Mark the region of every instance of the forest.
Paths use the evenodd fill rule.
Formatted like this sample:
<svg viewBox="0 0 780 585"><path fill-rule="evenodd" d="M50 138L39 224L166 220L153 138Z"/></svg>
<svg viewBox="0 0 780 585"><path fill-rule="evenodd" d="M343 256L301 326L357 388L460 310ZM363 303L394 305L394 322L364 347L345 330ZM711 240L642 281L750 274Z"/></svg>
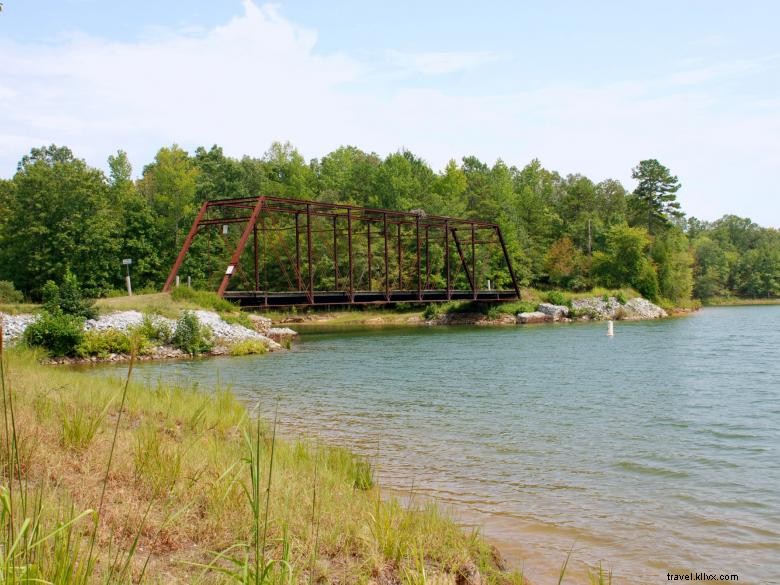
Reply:
<svg viewBox="0 0 780 585"><path fill-rule="evenodd" d="M490 221L500 224L519 281L524 286L582 291L595 287L633 287L648 298L681 306L693 299L744 298L774 298L780 296L780 232L730 214L710 223L685 214L677 198L682 183L657 159L639 160L631 175L638 183L632 192L612 178L597 183L580 174L561 175L533 160L521 169L498 160L492 166L472 156L450 161L441 172L434 171L425 161L406 149L384 157L349 146L341 147L319 159L306 160L291 144L273 143L262 157L230 158L218 146L198 148L191 154L176 145L161 148L136 180L125 151L108 157L108 173L88 165L65 146L36 147L21 159L14 177L0 180L0 280L30 300L39 300L47 280L61 282L68 271L74 273L87 293L95 297L114 294L124 286L123 258L131 258L134 287L140 291L159 291L203 200L268 195L450 216ZM212 270L202 248L193 247L194 255L183 270L198 288L214 288ZM490 274L496 283L505 285L507 274Z"/></svg>

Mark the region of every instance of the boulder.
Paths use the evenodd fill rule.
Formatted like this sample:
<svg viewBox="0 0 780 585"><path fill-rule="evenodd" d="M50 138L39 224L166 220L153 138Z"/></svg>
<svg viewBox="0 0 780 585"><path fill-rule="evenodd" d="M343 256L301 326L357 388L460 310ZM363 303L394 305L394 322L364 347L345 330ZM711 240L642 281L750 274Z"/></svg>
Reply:
<svg viewBox="0 0 780 585"><path fill-rule="evenodd" d="M539 311L533 312L524 312L517 315L517 323L522 324L542 323L548 320L548 316L544 313Z"/></svg>
<svg viewBox="0 0 780 585"><path fill-rule="evenodd" d="M272 326L272 322L269 318L258 315L252 314L248 314L249 318L252 323L255 330L259 332L264 333L269 330Z"/></svg>
<svg viewBox="0 0 780 585"><path fill-rule="evenodd" d="M645 299L640 297L630 299L623 307L621 318L627 320L639 320L663 318L668 316L667 312L660 307Z"/></svg>
<svg viewBox="0 0 780 585"><path fill-rule="evenodd" d="M537 311L543 313L548 316L554 321L558 321L569 316L569 308L562 305L556 305L548 303L542 303L537 307Z"/></svg>

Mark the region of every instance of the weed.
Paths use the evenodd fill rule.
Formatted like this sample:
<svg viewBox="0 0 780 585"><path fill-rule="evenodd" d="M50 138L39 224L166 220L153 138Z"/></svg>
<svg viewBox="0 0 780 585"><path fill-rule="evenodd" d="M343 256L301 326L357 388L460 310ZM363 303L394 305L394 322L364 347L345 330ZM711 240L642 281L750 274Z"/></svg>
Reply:
<svg viewBox="0 0 780 585"><path fill-rule="evenodd" d="M254 339L248 339L235 343L230 349L230 356L243 356L257 354L264 354L267 352L267 348L262 341Z"/></svg>
<svg viewBox="0 0 780 585"><path fill-rule="evenodd" d="M188 287L178 287L173 289L170 297L175 301L188 301L206 309L210 309L219 312L233 312L237 308L229 302L212 292L195 290Z"/></svg>

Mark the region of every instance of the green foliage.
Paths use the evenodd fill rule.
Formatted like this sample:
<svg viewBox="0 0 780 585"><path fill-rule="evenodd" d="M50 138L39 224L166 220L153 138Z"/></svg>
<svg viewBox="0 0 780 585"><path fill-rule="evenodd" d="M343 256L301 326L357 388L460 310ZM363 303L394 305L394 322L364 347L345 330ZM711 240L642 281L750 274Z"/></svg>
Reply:
<svg viewBox="0 0 780 585"><path fill-rule="evenodd" d="M432 303L427 305L423 311L423 318L429 321L435 319L440 316L443 312L444 308L441 303Z"/></svg>
<svg viewBox="0 0 780 585"><path fill-rule="evenodd" d="M144 339L162 344L170 344L173 338L173 332L166 322L157 319L151 314L147 312L143 316L142 324L136 330L139 335Z"/></svg>
<svg viewBox="0 0 780 585"><path fill-rule="evenodd" d="M258 354L264 354L267 352L267 348L262 341L253 339L247 339L234 344L230 349L230 356L242 356Z"/></svg>
<svg viewBox="0 0 780 585"><path fill-rule="evenodd" d="M173 289L171 295L173 300L189 302L205 309L210 309L219 312L231 312L237 310L234 305L212 292L196 290L188 287L181 286Z"/></svg>
<svg viewBox="0 0 780 585"><path fill-rule="evenodd" d="M632 170L638 186L631 194L614 178L597 183L580 174L564 176L545 168L536 159L520 169L498 160L491 165L473 156L451 161L438 173L416 154L402 149L383 158L351 146L340 147L318 160L307 161L290 143L273 143L261 158L230 158L217 145L191 154L175 145L161 148L136 182L126 153L120 150L108 158L109 175L89 166L64 147L35 148L22 159L12 180L0 179L0 277L30 298L41 299L46 281L66 284L64 269L70 267L89 297L124 288L121 258L133 258L132 275L136 291L159 290L200 205L206 199L247 196L258 193L472 218L496 222L500 227L520 285L586 291L596 283L613 288L641 280L643 288L682 305L692 293L701 298L728 295L771 297L779 295L776 255L780 252L777 230L761 228L746 217L726 216L712 224L691 218L684 222L677 197L681 182L656 159L643 160ZM224 237L196 238L180 271L202 289L215 290L240 230L231 228ZM477 274L482 284L489 278L498 288L509 288L510 279L499 250L477 257ZM173 297L210 309L232 313L229 303L210 294L179 287ZM332 259L315 245L314 287L320 290L335 287ZM431 287L443 288L444 247L437 234L425 252L431 263ZM404 261L400 267L391 253L389 269L394 278L399 269L404 287L415 281L414 246L410 241L402 251ZM268 232L261 249L284 254L295 248L291 229ZM367 287L366 241L354 241L356 288ZM273 261L266 264L270 287L287 289L288 274ZM624 227L644 230L646 244L624 256L619 247L638 235L627 236ZM347 246L338 249L342 282L346 270ZM456 288L469 286L464 272L454 274ZM252 263L250 245L241 260L243 270Z"/></svg>
<svg viewBox="0 0 780 585"><path fill-rule="evenodd" d="M88 357L95 356L104 358L111 354L120 354L129 355L132 349L133 343L131 336L126 333L112 329L108 329L104 331L91 330L85 332L81 341L76 347L74 352L77 357Z"/></svg>
<svg viewBox="0 0 780 585"><path fill-rule="evenodd" d="M84 161L76 158L68 148L52 146L34 149L20 161L7 202L8 214L0 224L0 278L13 281L17 288L37 298L46 280L61 281L63 267L68 266L80 276L89 295L98 295L111 288L119 262L117 233L118 217L111 209L105 177L101 171L88 167Z"/></svg>
<svg viewBox="0 0 780 585"><path fill-rule="evenodd" d="M646 231L642 228L633 228L623 224L613 226L608 232L606 240L606 252L596 252L593 257L592 272L599 284L608 287L632 286L644 296L652 300L658 299L659 293L658 281L655 267L646 255L651 241Z"/></svg>
<svg viewBox="0 0 780 585"><path fill-rule="evenodd" d="M561 291L556 290L552 290L545 294L545 300L549 303L556 305L571 306L571 298Z"/></svg>
<svg viewBox="0 0 780 585"><path fill-rule="evenodd" d="M648 233L654 233L654 226L666 227L672 218L683 217L676 195L681 186L677 177L672 175L668 168L659 163L655 158L641 161L632 171L632 177L640 182L633 193L637 206L637 210L642 217L646 219Z"/></svg>
<svg viewBox="0 0 780 585"><path fill-rule="evenodd" d="M178 320L172 340L172 344L179 349L188 353L193 356L209 351L212 348L210 331L206 327L201 325L196 315L189 311L185 311Z"/></svg>
<svg viewBox="0 0 780 585"><path fill-rule="evenodd" d="M42 298L45 310L52 314L60 313L88 319L93 319L98 315L93 300L84 299L80 287L75 275L67 269L62 283L59 287L54 281L47 281L42 289Z"/></svg>
<svg viewBox="0 0 780 585"><path fill-rule="evenodd" d="M84 321L83 317L66 314L61 312L51 313L44 310L36 321L30 324L24 332L24 341L28 346L45 348L53 356L70 356L75 354L77 348L82 342L84 335L83 329Z"/></svg>
<svg viewBox="0 0 780 585"><path fill-rule="evenodd" d="M250 330L254 330L254 324L247 313L241 312L235 315L229 315L225 314L221 316L224 321L231 324L235 324L240 325ZM231 306L232 308L234 309L236 308Z"/></svg>
<svg viewBox="0 0 780 585"><path fill-rule="evenodd" d="M0 281L0 303L21 303L24 299L23 294L19 291L16 290L13 283L9 281Z"/></svg>

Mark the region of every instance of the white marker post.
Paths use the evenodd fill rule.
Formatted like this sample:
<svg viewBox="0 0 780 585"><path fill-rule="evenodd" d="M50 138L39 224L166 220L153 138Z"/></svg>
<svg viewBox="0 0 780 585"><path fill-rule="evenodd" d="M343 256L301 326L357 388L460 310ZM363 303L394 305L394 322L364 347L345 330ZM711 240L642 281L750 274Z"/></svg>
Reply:
<svg viewBox="0 0 780 585"><path fill-rule="evenodd" d="M126 267L126 287L128 292L128 296L132 296L132 290L130 272L130 266L132 263L132 259L127 258L122 260L122 264Z"/></svg>
<svg viewBox="0 0 780 585"><path fill-rule="evenodd" d="M614 336L614 332L613 321L609 319L608 323L607 336L611 336L610 337Z"/></svg>

